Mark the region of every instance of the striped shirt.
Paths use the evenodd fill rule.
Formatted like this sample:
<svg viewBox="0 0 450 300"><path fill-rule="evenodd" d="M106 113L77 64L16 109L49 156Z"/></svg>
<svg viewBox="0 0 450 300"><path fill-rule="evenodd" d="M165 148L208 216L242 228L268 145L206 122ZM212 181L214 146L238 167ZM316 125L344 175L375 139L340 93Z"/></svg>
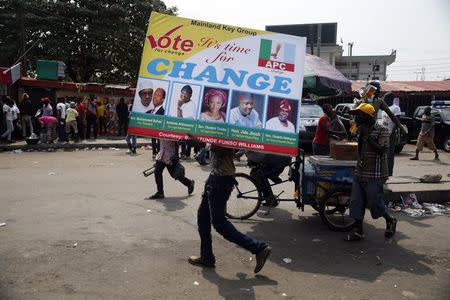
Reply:
<svg viewBox="0 0 450 300"><path fill-rule="evenodd" d="M359 153L359 159L355 170L355 174L359 179L361 181L367 182L374 179L381 179L388 180L388 171L387 156L386 152L379 154L372 149L367 140L362 140L360 139L358 143ZM377 144L387 149L389 145L389 133L387 129L376 123L370 130L369 135Z"/></svg>

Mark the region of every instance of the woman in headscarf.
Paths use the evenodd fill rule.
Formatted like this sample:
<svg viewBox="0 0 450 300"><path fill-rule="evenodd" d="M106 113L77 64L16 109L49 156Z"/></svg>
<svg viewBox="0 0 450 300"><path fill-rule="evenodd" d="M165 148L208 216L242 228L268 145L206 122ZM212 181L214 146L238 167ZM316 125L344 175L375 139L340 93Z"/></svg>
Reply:
<svg viewBox="0 0 450 300"><path fill-rule="evenodd" d="M227 102L227 96L225 92L221 90L215 89L210 89L204 96L203 105L206 109L202 112L200 116L200 120L214 121L219 122L225 122L226 116L222 109L226 108Z"/></svg>
<svg viewBox="0 0 450 300"><path fill-rule="evenodd" d="M42 104L43 102L42 112L43 116L53 116L53 109L50 103L50 99L47 97L43 98L41 100Z"/></svg>

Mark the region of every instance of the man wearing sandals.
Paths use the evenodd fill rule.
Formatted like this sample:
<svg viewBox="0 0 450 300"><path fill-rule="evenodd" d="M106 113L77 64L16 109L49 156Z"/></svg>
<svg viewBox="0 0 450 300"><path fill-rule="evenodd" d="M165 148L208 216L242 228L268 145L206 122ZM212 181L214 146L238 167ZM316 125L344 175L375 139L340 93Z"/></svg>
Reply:
<svg viewBox="0 0 450 300"><path fill-rule="evenodd" d="M366 103L362 103L357 107L349 112L355 116L355 120L359 128L358 147L358 160L353 179L352 193L350 207L350 215L355 221L355 227L352 232L345 236L345 240L350 241L357 241L361 240L365 237L363 229L363 222L366 206L370 209L372 218L376 219L380 217L384 217L386 221L386 226L385 237L390 238L394 235L396 228L397 220L389 215L385 208L383 186L388 178L387 149L389 145L389 133L387 129L376 123L376 119L375 108L370 104Z"/></svg>

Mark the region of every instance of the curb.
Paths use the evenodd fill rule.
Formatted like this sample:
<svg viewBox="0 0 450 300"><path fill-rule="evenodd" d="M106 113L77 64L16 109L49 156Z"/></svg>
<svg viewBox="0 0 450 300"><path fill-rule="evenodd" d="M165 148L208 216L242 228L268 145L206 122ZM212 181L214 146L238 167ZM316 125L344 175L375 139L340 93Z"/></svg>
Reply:
<svg viewBox="0 0 450 300"><path fill-rule="evenodd" d="M37 150L37 151L41 150L58 149L69 149L100 148L98 147L107 148L128 148L128 145L125 143L109 142L111 143L71 143L63 144L65 143L57 144L59 143L51 144L23 145L0 145L0 152L19 150L27 151L32 150L32 151ZM148 145L148 143L137 143L138 148Z"/></svg>

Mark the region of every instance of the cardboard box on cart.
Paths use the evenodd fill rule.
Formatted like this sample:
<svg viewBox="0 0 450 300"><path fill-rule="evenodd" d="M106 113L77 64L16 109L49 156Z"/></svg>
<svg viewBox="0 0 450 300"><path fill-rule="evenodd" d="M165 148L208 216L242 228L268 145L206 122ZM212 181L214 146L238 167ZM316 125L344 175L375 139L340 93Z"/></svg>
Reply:
<svg viewBox="0 0 450 300"><path fill-rule="evenodd" d="M331 141L330 144L330 155L333 159L337 160L352 161L356 161L358 158L358 143L356 142L342 141Z"/></svg>

